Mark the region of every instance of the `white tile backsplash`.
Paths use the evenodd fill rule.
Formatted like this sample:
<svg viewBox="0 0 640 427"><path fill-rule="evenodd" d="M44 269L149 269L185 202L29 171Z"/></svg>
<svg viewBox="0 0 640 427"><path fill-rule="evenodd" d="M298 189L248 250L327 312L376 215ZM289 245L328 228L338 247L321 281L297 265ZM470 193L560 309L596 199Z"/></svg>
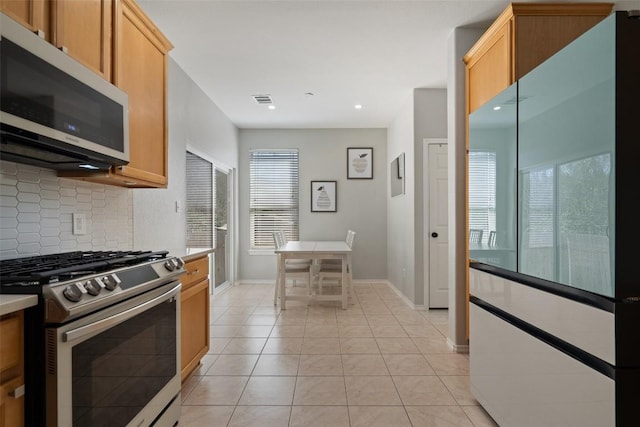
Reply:
<svg viewBox="0 0 640 427"><path fill-rule="evenodd" d="M58 178L55 171L11 162L0 161L0 260L24 256L81 250L129 250L133 248L133 213L132 190L64 178ZM72 213L82 213L86 215L87 223L87 235L72 235Z"/></svg>

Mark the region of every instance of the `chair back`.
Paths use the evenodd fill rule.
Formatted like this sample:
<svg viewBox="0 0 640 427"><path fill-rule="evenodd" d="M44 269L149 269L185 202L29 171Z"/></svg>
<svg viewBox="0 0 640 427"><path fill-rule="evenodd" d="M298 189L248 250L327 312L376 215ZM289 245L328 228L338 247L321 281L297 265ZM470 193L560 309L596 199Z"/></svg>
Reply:
<svg viewBox="0 0 640 427"><path fill-rule="evenodd" d="M353 243L355 238L356 232L352 230L348 230L347 236L346 238L346 242L351 249L353 247Z"/></svg>
<svg viewBox="0 0 640 427"><path fill-rule="evenodd" d="M469 229L469 242L472 243L482 243L483 231L482 229Z"/></svg>
<svg viewBox="0 0 640 427"><path fill-rule="evenodd" d="M271 234L273 235L274 245L275 249L278 249L285 244L284 234L280 231L275 231Z"/></svg>
<svg viewBox="0 0 640 427"><path fill-rule="evenodd" d="M492 247L495 246L496 242L496 231L490 231L489 234L488 241L488 245Z"/></svg>

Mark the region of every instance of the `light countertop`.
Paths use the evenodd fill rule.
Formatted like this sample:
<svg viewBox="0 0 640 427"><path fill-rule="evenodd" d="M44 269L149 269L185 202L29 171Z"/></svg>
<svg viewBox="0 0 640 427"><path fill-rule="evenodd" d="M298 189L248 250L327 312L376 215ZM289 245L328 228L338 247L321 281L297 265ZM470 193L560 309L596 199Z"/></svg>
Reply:
<svg viewBox="0 0 640 427"><path fill-rule="evenodd" d="M194 259L196 259L205 255L210 254L215 252L215 249L211 248L210 249L194 250L190 253L180 256L180 257L184 262L188 262Z"/></svg>
<svg viewBox="0 0 640 427"><path fill-rule="evenodd" d="M0 297L0 315L9 314L16 311L28 308L37 304L38 300L37 295L12 295L2 294Z"/></svg>

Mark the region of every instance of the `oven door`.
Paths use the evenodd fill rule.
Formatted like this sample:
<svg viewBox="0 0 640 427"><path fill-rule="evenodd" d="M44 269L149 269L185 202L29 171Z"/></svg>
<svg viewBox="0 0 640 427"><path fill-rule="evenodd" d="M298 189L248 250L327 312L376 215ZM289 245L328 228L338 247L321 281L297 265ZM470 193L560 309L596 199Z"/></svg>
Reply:
<svg viewBox="0 0 640 427"><path fill-rule="evenodd" d="M180 329L180 282L172 282L153 290L64 325L46 330L47 352L46 360L47 426L79 426L88 427L107 426L112 427L121 426L173 425L178 422L180 399L180 359L179 355Z"/></svg>

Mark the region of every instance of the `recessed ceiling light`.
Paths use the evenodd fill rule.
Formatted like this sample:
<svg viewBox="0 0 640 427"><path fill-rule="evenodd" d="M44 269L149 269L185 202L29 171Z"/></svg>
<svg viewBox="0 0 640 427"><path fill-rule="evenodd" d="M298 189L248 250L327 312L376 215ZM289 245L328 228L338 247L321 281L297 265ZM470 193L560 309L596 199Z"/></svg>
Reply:
<svg viewBox="0 0 640 427"><path fill-rule="evenodd" d="M276 108L274 105L270 105L269 104L268 109L273 110Z"/></svg>
<svg viewBox="0 0 640 427"><path fill-rule="evenodd" d="M356 109L361 109L364 107L360 104L357 104L353 107Z"/></svg>
<svg viewBox="0 0 640 427"><path fill-rule="evenodd" d="M501 109L501 106L496 106L492 108L494 109L492 110L497 111Z"/></svg>

